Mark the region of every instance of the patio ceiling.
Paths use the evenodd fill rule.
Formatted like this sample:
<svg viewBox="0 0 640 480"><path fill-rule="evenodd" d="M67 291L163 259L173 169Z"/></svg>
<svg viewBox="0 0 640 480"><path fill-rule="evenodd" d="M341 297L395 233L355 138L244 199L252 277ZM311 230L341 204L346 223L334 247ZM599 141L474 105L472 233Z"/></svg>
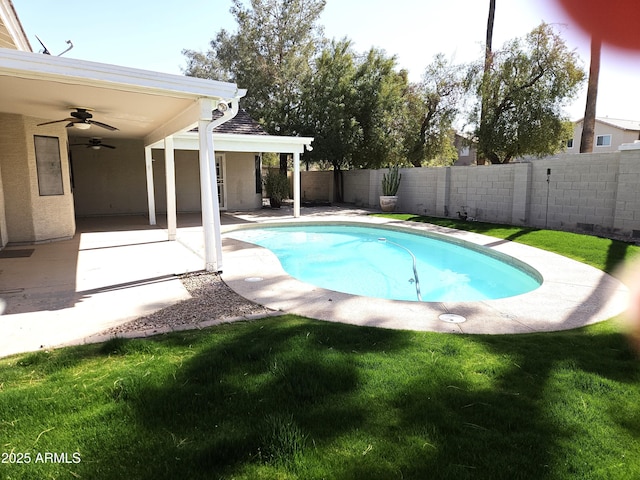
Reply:
<svg viewBox="0 0 640 480"><path fill-rule="evenodd" d="M47 121L69 118L70 107L88 107L93 109L93 119L117 127L118 131L113 132L94 126L87 130L76 132L88 136L99 136L103 138L135 138L156 141L162 132L172 134L192 128L200 117L199 98L230 99L244 94L234 84L128 68L79 60L0 48L0 112L23 115Z"/></svg>

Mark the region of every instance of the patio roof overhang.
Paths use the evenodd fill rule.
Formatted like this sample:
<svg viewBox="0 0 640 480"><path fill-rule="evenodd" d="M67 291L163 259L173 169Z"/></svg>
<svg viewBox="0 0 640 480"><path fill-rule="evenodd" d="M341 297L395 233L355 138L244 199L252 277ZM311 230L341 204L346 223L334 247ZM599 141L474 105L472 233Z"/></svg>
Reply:
<svg viewBox="0 0 640 480"><path fill-rule="evenodd" d="M73 107L92 108L95 120L118 128L114 132L94 126L86 133L104 138L118 138L141 139L144 143L148 179L151 145L164 139L165 145L172 145L172 136L198 127L203 132L214 125L227 121L236 114L226 114L213 123L213 110L222 103L233 105L233 111L237 111L239 100L247 91L239 89L236 84L143 70L4 48L0 48L0 112L35 118L43 122L67 118ZM209 213L205 226L205 269L210 270L220 269L221 253L215 262L212 245L220 243L220 228L219 213L212 199L217 200L217 191L212 138L203 133L198 135L201 172L202 208ZM169 202L171 196L175 197L175 176L167 168L167 211L169 240L175 238L176 222L175 201ZM152 219L150 198L150 223L156 223Z"/></svg>
<svg viewBox="0 0 640 480"><path fill-rule="evenodd" d="M236 84L130 68L75 59L0 48L0 112L23 115L49 121L68 117L72 106L93 108L96 120L115 126L119 129L113 132L103 129L94 130L103 138L126 138L143 139L146 146L150 145L168 136L194 128L203 117L202 99L210 100L214 107L220 101L228 101L245 95L246 91L238 89Z"/></svg>

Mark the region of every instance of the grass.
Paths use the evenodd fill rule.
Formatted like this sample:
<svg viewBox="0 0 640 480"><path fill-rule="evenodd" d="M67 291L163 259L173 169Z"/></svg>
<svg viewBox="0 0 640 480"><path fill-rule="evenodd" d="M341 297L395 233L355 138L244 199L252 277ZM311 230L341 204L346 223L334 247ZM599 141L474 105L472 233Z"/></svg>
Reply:
<svg viewBox="0 0 640 480"><path fill-rule="evenodd" d="M0 436L2 460L11 460L9 453L29 455L30 463L0 463L0 479L66 478L119 479L423 479L640 479L640 363L613 320L575 331L539 334L495 336L466 336L357 327L286 316L137 340L117 339L101 344L24 354L0 360ZM578 251L604 268L615 260ZM635 248L628 247L622 258L633 255ZM523 239L536 232L527 232L517 237Z"/></svg>
<svg viewBox="0 0 640 480"><path fill-rule="evenodd" d="M614 275L622 262L630 260L640 254L640 246L621 241L582 234L542 229L457 220L444 218L421 216L410 214L383 214L378 216L400 220L434 224L441 226L483 234L524 244L554 252L600 269Z"/></svg>

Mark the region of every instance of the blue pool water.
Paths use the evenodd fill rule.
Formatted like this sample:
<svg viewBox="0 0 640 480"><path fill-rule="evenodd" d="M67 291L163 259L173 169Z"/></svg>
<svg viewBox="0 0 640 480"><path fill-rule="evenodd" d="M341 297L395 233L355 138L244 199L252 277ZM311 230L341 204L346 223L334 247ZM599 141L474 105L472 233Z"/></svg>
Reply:
<svg viewBox="0 0 640 480"><path fill-rule="evenodd" d="M416 234L382 228L324 224L326 225L285 226L243 229L229 233L230 237L267 248L275 254L288 274L302 281L327 289L357 295L389 299L415 301L474 301L509 297L532 291L540 286L542 278L534 269L515 259L465 242L452 242L441 236Z"/></svg>

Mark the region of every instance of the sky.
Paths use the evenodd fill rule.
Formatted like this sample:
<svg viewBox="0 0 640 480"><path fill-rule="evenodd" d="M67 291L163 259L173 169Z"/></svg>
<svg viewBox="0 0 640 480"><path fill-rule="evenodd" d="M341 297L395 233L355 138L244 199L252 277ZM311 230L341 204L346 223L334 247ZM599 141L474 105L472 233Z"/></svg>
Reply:
<svg viewBox="0 0 640 480"><path fill-rule="evenodd" d="M234 33L237 24L230 12L231 0L194 0L142 2L133 0L88 1L80 3L67 0L12 0L34 52L43 51L35 35L41 39L54 56L68 48L66 41L70 39L75 47L63 55L67 57L175 74L182 74L186 64L182 49L206 51L212 38L223 28ZM397 57L398 67L408 69L410 81L418 81L435 54L442 53L457 64L482 58L485 37L489 0L328 0L320 21L328 38L350 38L356 50L364 52L375 46ZM494 51L511 39L524 36L543 21L555 25L571 49L576 49L587 72L589 67L589 39L556 4L556 0L497 0L493 44ZM597 110L597 116L640 121L640 97L637 86L640 79L640 52L631 52L614 49L604 45L602 55ZM586 81L584 88L565 111L572 120L583 118L586 95Z"/></svg>

